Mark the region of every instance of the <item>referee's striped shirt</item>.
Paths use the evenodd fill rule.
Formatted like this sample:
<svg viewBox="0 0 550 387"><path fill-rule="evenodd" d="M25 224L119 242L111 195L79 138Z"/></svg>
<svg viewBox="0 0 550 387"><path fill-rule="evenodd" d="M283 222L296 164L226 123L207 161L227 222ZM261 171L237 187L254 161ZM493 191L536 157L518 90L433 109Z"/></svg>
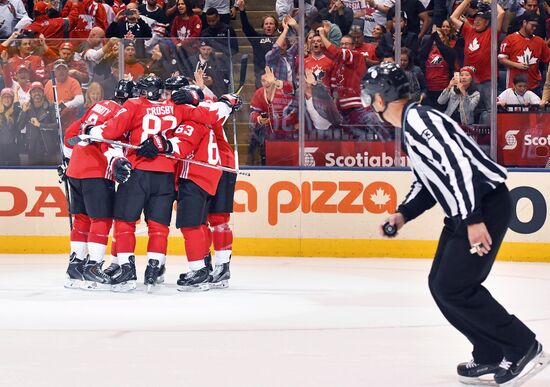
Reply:
<svg viewBox="0 0 550 387"><path fill-rule="evenodd" d="M403 140L416 179L404 201L398 208L408 222L439 202L448 217L458 217L468 224L483 222L481 210L481 198L506 180L507 174L506 170L486 156L477 145L460 127L453 119L434 109L413 103L405 107L403 115Z"/></svg>

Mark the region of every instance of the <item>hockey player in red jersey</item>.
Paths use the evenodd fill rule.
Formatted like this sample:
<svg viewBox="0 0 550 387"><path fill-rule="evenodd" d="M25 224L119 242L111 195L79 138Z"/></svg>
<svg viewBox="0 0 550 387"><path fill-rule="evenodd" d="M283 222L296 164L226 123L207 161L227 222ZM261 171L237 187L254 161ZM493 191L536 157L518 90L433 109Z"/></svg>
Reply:
<svg viewBox="0 0 550 387"><path fill-rule="evenodd" d="M105 143L82 143L71 147L66 140L79 134L81 126L101 124L114 117L121 108L121 104L130 96L134 85L131 81L121 80L116 90L114 99L101 101L91 106L81 119L69 126L65 134L64 155L71 160L65 173L69 181L71 204L70 212L74 217L74 224L71 234L71 252L69 266L67 270L68 280L66 284L67 288L79 287L90 290L99 289L109 289L110 277L103 272L102 267L112 221L115 190L115 180L119 183L124 183L130 176L131 165L124 156L120 148L115 148Z"/></svg>
<svg viewBox="0 0 550 387"><path fill-rule="evenodd" d="M112 276L112 291L125 291L135 289L136 285L135 262L134 252L135 246L135 225L144 211L149 237L147 248L148 259L155 259L162 263L165 258L173 202L175 198L174 176L175 161L165 157L159 157L152 159L140 156L135 150L130 149L127 156L133 167L132 175L127 183L119 187L115 199L115 228L114 235L117 242L117 256L122 268ZM91 128L89 134L97 138L115 139L127 132L130 144L144 147L157 146L163 153L162 144L157 135L176 128L181 121L189 120L213 124L220 120L225 120L232 110L228 103L220 102L209 108L195 108L188 103L199 103L186 89L177 91L171 95L181 97L182 105L177 105L171 100L161 101L163 85L161 80L152 74L139 80L136 87L140 94L139 98L129 99L114 118L102 125Z"/></svg>

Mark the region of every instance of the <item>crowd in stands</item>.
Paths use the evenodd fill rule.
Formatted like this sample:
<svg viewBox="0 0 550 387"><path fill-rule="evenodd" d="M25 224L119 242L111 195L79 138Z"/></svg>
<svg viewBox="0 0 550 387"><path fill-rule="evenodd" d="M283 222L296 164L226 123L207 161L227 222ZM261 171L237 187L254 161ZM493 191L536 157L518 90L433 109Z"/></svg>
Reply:
<svg viewBox="0 0 550 387"><path fill-rule="evenodd" d="M265 140L269 138L297 139L299 109L305 109L306 133L313 139L333 139L374 140L391 138L391 131L387 131L361 97L361 81L370 67L384 61L395 61L395 0L305 0L305 18L299 18L298 0L275 0L272 12L263 15L260 25L252 25L248 14L254 5L240 0L0 0L0 55L2 70L0 84L0 165L55 164L57 160L58 137L51 74L55 77L62 127L66 127L96 101L113 96L115 84L121 76L135 80L145 74L154 73L165 79L177 73L194 81L196 72L200 72L205 93L214 98L233 89L233 66L243 46L251 46L255 85L248 113L250 130L249 163L265 164ZM491 9L489 0L401 0L401 36L400 63L408 76L413 99L441 110L464 125L488 125L491 106ZM503 110L510 106L545 106L550 99L550 82L547 78L547 65L550 60L550 0L499 0L496 14L499 48L498 107ZM305 75L299 76L298 66L300 22L305 25ZM240 30L247 39L238 39L235 30ZM302 86L305 102L298 101Z"/></svg>

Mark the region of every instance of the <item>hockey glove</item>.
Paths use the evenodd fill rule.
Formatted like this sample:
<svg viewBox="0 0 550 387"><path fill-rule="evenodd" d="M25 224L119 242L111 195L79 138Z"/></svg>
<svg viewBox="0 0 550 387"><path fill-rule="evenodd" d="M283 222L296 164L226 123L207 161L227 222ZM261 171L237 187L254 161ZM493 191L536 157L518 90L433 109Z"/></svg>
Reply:
<svg viewBox="0 0 550 387"><path fill-rule="evenodd" d="M160 153L172 153L173 149L172 144L161 135L157 134L149 138L142 143L136 153L137 156L141 156L147 158L154 158Z"/></svg>
<svg viewBox="0 0 550 387"><path fill-rule="evenodd" d="M218 102L222 102L228 105L232 110L232 112L236 112L237 111L241 108L242 104L242 99L239 94L231 93L229 94L225 94L220 97L218 101Z"/></svg>
<svg viewBox="0 0 550 387"><path fill-rule="evenodd" d="M189 104L197 107L200 102L200 97L197 91L189 88L180 88L172 93L171 99L174 103L178 105L185 104Z"/></svg>
<svg viewBox="0 0 550 387"><path fill-rule="evenodd" d="M116 181L120 184L125 183L130 178L132 166L130 162L126 159L122 158L118 158L114 161L113 168L113 175Z"/></svg>
<svg viewBox="0 0 550 387"><path fill-rule="evenodd" d="M67 180L66 172L68 167L68 164L70 159L65 157L63 157L63 161L62 164L57 167L57 171L59 178L59 183L61 183Z"/></svg>
<svg viewBox="0 0 550 387"><path fill-rule="evenodd" d="M81 134L87 135L91 132L90 131L94 126L94 125L87 122L85 122L80 125L79 135L83 135Z"/></svg>

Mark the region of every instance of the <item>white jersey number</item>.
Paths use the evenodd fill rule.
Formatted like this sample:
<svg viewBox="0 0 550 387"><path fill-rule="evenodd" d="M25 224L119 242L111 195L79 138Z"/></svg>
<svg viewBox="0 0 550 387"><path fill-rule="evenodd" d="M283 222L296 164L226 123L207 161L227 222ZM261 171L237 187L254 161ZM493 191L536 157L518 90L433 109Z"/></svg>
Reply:
<svg viewBox="0 0 550 387"><path fill-rule="evenodd" d="M146 114L143 118L142 123L142 129L143 131L141 136L140 143L144 141L148 138L157 134L162 130L164 131L172 129L176 127L177 121L175 117L170 115L159 117L155 115L150 114ZM162 120L168 123L168 127L163 128L163 124Z"/></svg>

